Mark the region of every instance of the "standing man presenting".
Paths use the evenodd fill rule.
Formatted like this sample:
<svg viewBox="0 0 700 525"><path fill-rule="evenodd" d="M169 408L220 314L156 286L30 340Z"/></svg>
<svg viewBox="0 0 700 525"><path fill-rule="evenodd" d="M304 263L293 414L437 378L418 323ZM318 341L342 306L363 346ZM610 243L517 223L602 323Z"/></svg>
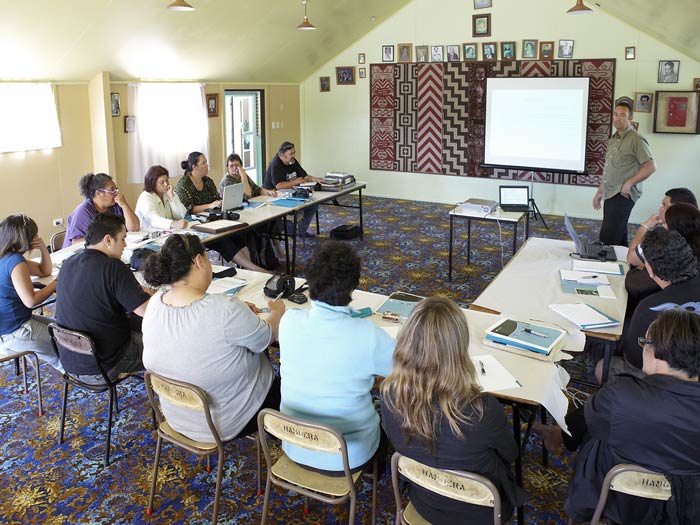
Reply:
<svg viewBox="0 0 700 525"><path fill-rule="evenodd" d="M280 147L275 157L267 168L264 184L264 188L270 190L279 190L290 189L304 182L320 182L323 180L309 175L307 173L295 159L295 147L293 143L285 141ZM307 231L310 223L318 209L318 205L313 205L303 209L303 218L299 227L299 233L301 237L310 238L315 236Z"/></svg>
<svg viewBox="0 0 700 525"><path fill-rule="evenodd" d="M593 208L599 210L603 201L603 219L599 239L602 244L627 246L627 223L633 206L642 194L641 183L655 172L656 166L647 140L636 132L631 125L633 112L630 103L620 100L616 105L613 116L613 124L616 130L607 143L607 151L602 182L593 199Z"/></svg>

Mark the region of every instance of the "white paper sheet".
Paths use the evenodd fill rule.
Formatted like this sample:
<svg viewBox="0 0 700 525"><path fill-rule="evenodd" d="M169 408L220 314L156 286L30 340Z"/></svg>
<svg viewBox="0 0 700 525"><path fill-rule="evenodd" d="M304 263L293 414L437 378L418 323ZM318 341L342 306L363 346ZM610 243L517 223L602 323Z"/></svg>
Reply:
<svg viewBox="0 0 700 525"><path fill-rule="evenodd" d="M502 390L517 388L523 388L518 382L493 355L481 354L483 355L475 355L470 357L476 369L479 382L483 389L488 392L495 392ZM482 373L481 368L482 363L485 373Z"/></svg>
<svg viewBox="0 0 700 525"><path fill-rule="evenodd" d="M246 285L246 281L242 279L234 277L227 277L213 280L206 292L208 293L213 294L224 294L222 293L235 294Z"/></svg>

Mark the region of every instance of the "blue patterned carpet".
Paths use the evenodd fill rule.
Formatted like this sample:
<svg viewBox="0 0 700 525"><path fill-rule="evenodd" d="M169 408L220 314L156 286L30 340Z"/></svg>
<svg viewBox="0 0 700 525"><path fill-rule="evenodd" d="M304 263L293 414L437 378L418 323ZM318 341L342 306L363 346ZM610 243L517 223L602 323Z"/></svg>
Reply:
<svg viewBox="0 0 700 525"><path fill-rule="evenodd" d="M12 364L0 365L0 429L0 524L78 524L205 523L210 521L216 473L206 473L204 461L166 443L161 461L154 516L145 516L155 444L150 413L142 384L131 380L119 387L120 413L115 416L112 438L112 466L102 467L107 396L72 391L69 398L65 444L57 444L62 386L59 376L45 365L41 366L45 398L45 416L36 417L36 396L32 385L28 394L22 394L21 377L15 377ZM449 205L365 197L365 241L352 241L363 257L363 273L360 288L382 294L401 289L422 295L447 295L465 307L473 301L502 267L498 226L475 223L472 228L472 266L465 265L466 225L459 225L453 282L447 280ZM539 440L530 439L523 457L525 488L532 496L526 507L526 524L566 523L561 509L573 456L550 457L550 468L542 467ZM259 524L263 498L256 495L254 446L248 439L228 444L219 521L226 524ZM311 515L302 515L302 498L273 489L270 522L293 525L342 523L347 517L347 511L311 501ZM303 261L334 225L357 222L356 210L323 207L321 211L321 236L301 246L299 270L303 275ZM393 523L394 505L389 476L382 477L379 490L378 524ZM550 231L539 222L531 222L531 235L566 239L562 219L546 216ZM361 494L358 513L369 523L369 484ZM592 239L598 226L596 221L577 220L575 225ZM512 231L509 225L503 231L504 262L510 258ZM571 365L581 373L590 373L591 361Z"/></svg>

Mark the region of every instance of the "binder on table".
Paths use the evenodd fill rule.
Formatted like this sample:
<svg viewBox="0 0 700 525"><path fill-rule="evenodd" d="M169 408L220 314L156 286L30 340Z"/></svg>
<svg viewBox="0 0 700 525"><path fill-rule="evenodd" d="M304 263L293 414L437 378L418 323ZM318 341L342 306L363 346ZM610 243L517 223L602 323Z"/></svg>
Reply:
<svg viewBox="0 0 700 525"><path fill-rule="evenodd" d="M616 326L620 324L619 321L611 317L597 309L585 303L574 303L572 304L554 304L548 305L552 310L578 326L583 330L590 330Z"/></svg>
<svg viewBox="0 0 700 525"><path fill-rule="evenodd" d="M624 276L624 267L621 263L615 262L600 262L588 260L577 260L572 262L572 266L573 270L603 274Z"/></svg>
<svg viewBox="0 0 700 525"><path fill-rule="evenodd" d="M534 324L507 318L499 320L486 331L486 342L490 341L532 352L545 355L549 355L553 350L557 349L562 345L566 332L562 329Z"/></svg>
<svg viewBox="0 0 700 525"><path fill-rule="evenodd" d="M417 303L425 297L423 297L404 292L394 292L377 308L376 313L384 314L387 313L395 314L404 319L406 319Z"/></svg>

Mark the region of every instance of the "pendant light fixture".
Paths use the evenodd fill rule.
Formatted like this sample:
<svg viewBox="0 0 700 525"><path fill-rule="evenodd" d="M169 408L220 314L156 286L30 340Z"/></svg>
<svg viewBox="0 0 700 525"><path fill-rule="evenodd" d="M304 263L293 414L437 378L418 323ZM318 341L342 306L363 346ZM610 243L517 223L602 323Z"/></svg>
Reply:
<svg viewBox="0 0 700 525"><path fill-rule="evenodd" d="M302 23L300 23L297 27L298 30L316 30L315 26L309 22L307 15L307 0L302 0L302 2L304 6L304 17Z"/></svg>
<svg viewBox="0 0 700 525"><path fill-rule="evenodd" d="M576 4L566 12L569 14L586 14L594 12L592 9L584 5L583 0L576 0Z"/></svg>
<svg viewBox="0 0 700 525"><path fill-rule="evenodd" d="M183 12L187 12L194 11L194 7L193 7L184 0L176 0L167 6L168 11L169 10Z"/></svg>

